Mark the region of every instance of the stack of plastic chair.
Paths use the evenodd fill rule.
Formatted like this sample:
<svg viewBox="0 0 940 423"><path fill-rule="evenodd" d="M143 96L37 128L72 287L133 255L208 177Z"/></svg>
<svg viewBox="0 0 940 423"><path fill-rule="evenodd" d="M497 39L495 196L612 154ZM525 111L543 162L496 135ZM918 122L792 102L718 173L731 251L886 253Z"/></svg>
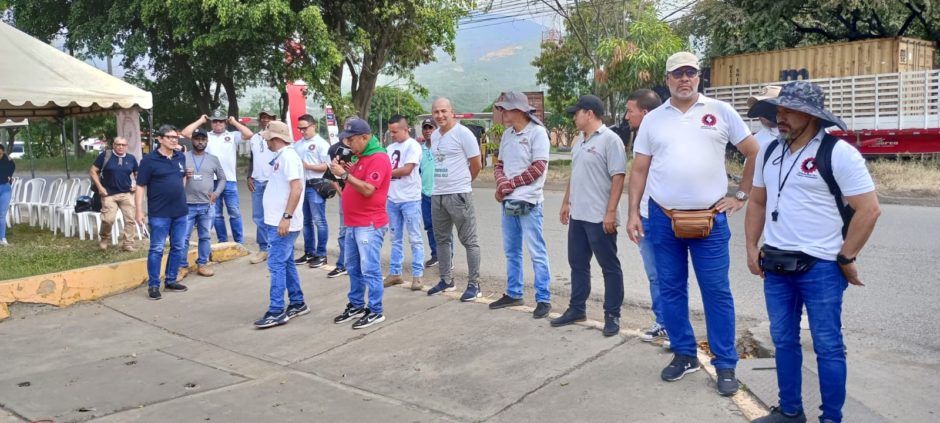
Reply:
<svg viewBox="0 0 940 423"><path fill-rule="evenodd" d="M31 226L42 226L40 222L40 212L43 205L51 203L54 196L59 188L63 183L63 178L57 178L45 187L43 195L39 202L27 204L29 221Z"/></svg>
<svg viewBox="0 0 940 423"><path fill-rule="evenodd" d="M39 206L37 212L40 216L37 220L40 228L46 228L53 229L55 222L55 210L63 203L72 183L71 181L61 181L50 194L49 201Z"/></svg>
<svg viewBox="0 0 940 423"><path fill-rule="evenodd" d="M25 209L29 218L29 208L31 204L37 204L41 202L46 182L43 178L34 178L26 181L20 181L19 198L12 210L14 223L18 224L23 223L21 210Z"/></svg>
<svg viewBox="0 0 940 423"><path fill-rule="evenodd" d="M57 234L60 229L65 237L71 237L73 233L73 229L76 223L74 208L75 200L80 194L81 182L78 178L74 178L69 184L69 188L62 202L54 208L53 223L52 229L54 234Z"/></svg>
<svg viewBox="0 0 940 423"><path fill-rule="evenodd" d="M14 220L13 215L16 209L17 200L20 192L22 183L21 178L13 177L11 185L11 200L9 204L6 216L6 226L9 227L13 225Z"/></svg>

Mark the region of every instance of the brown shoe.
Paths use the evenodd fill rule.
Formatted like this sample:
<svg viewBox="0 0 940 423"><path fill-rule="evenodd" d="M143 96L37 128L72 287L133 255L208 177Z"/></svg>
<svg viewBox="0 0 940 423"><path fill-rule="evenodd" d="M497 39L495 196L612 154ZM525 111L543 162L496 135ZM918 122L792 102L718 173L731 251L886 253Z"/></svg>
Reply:
<svg viewBox="0 0 940 423"><path fill-rule="evenodd" d="M131 245L126 245L122 247L122 250L126 252L136 252L137 250L137 248L135 246Z"/></svg>
<svg viewBox="0 0 940 423"><path fill-rule="evenodd" d="M421 278L419 277L415 277L417 278L413 278L411 285L411 290L416 291L421 291L423 287L423 283Z"/></svg>
<svg viewBox="0 0 940 423"><path fill-rule="evenodd" d="M178 270L177 279L175 280L179 281L187 277L189 273L189 268L185 267L180 267Z"/></svg>
<svg viewBox="0 0 940 423"><path fill-rule="evenodd" d="M214 271L206 265L201 265L203 266L198 266L197 272L200 276L209 277L213 276L214 275Z"/></svg>
<svg viewBox="0 0 940 423"><path fill-rule="evenodd" d="M385 287L389 287L395 285L402 284L403 282L401 275L389 275L384 279L383 286Z"/></svg>
<svg viewBox="0 0 940 423"><path fill-rule="evenodd" d="M264 251L258 251L250 260L250 264L257 264L266 261L268 257L268 252Z"/></svg>
<svg viewBox="0 0 940 423"><path fill-rule="evenodd" d="M109 245L109 239L101 239L98 244L99 248L99 249L103 251L108 249Z"/></svg>

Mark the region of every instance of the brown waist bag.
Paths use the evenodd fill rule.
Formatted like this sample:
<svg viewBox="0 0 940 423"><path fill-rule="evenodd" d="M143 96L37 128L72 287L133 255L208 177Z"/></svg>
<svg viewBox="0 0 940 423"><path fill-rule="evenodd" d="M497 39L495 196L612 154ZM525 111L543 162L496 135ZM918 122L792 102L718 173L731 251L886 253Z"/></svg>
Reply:
<svg viewBox="0 0 940 423"><path fill-rule="evenodd" d="M674 233L677 238L688 239L700 239L708 237L712 229L714 222L714 218L717 213L717 209L713 208L705 210L693 210L689 211L679 210L671 210L661 207L664 213L672 220Z"/></svg>

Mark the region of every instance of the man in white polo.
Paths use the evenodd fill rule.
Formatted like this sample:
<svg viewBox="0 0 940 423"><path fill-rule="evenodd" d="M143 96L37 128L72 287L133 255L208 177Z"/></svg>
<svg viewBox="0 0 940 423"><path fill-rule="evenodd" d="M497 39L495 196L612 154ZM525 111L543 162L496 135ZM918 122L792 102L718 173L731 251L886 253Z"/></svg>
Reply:
<svg viewBox="0 0 940 423"><path fill-rule="evenodd" d="M223 208L223 203L229 216L233 239L236 243L243 244L243 227L239 203L236 168L238 144L251 138L253 134L250 129L243 125L234 117L215 112L211 118L203 115L180 132L185 138L191 138L193 131L206 123L210 122L211 130L208 134L208 144L206 152L218 158L226 174L225 188L217 200L215 209L216 213L214 225L219 242L227 242L228 234L225 224ZM226 131L226 124L232 125L238 131Z"/></svg>
<svg viewBox="0 0 940 423"><path fill-rule="evenodd" d="M635 158L629 184L629 218L627 230L630 239L638 243L643 236L648 236L653 247L666 330L669 335L674 356L672 362L662 371L661 378L666 381L678 381L685 374L699 370L696 341L688 315L688 259L690 255L702 295L710 347L715 357L712 362L717 372L717 390L722 395L733 395L739 388L734 372L738 357L735 347L735 313L729 278L730 259L729 248L730 233L727 216L743 207L750 191L758 145L744 121L732 106L698 93L700 69L696 55L681 51L668 58L665 75L671 98L644 118L634 145ZM741 185L735 197L727 197L728 185L725 163L725 150L728 143L735 145L747 158ZM640 201L648 188L650 231L645 234L640 216Z"/></svg>
<svg viewBox="0 0 940 423"><path fill-rule="evenodd" d="M261 263L267 259L269 246L264 228L264 217L263 198L267 182L270 177L272 170L271 162L275 155L268 147L261 133L276 116L268 110L262 110L258 115L259 131L253 135L249 141L250 151L250 160L248 166L247 186L251 193L252 219L256 226L256 240L260 250L249 260L251 264Z"/></svg>

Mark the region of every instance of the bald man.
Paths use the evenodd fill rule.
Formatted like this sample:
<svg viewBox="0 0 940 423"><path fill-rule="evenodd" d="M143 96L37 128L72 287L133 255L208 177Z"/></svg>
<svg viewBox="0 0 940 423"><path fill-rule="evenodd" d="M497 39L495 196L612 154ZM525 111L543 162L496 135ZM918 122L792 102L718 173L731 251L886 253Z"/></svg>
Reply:
<svg viewBox="0 0 940 423"><path fill-rule="evenodd" d="M471 131L456 120L451 102L445 98L439 98L432 104L432 116L438 127L431 135L431 150L435 163L434 184L431 201L432 223L435 238L440 252L438 256L441 281L428 291L428 295L455 290L455 283L452 276L452 253L453 249L452 228L456 226L459 240L466 249L469 275L467 288L461 297L461 301L468 302L482 296L479 285L480 251L477 235L475 212L473 204L471 183L478 175L482 167L481 153L477 139Z"/></svg>

